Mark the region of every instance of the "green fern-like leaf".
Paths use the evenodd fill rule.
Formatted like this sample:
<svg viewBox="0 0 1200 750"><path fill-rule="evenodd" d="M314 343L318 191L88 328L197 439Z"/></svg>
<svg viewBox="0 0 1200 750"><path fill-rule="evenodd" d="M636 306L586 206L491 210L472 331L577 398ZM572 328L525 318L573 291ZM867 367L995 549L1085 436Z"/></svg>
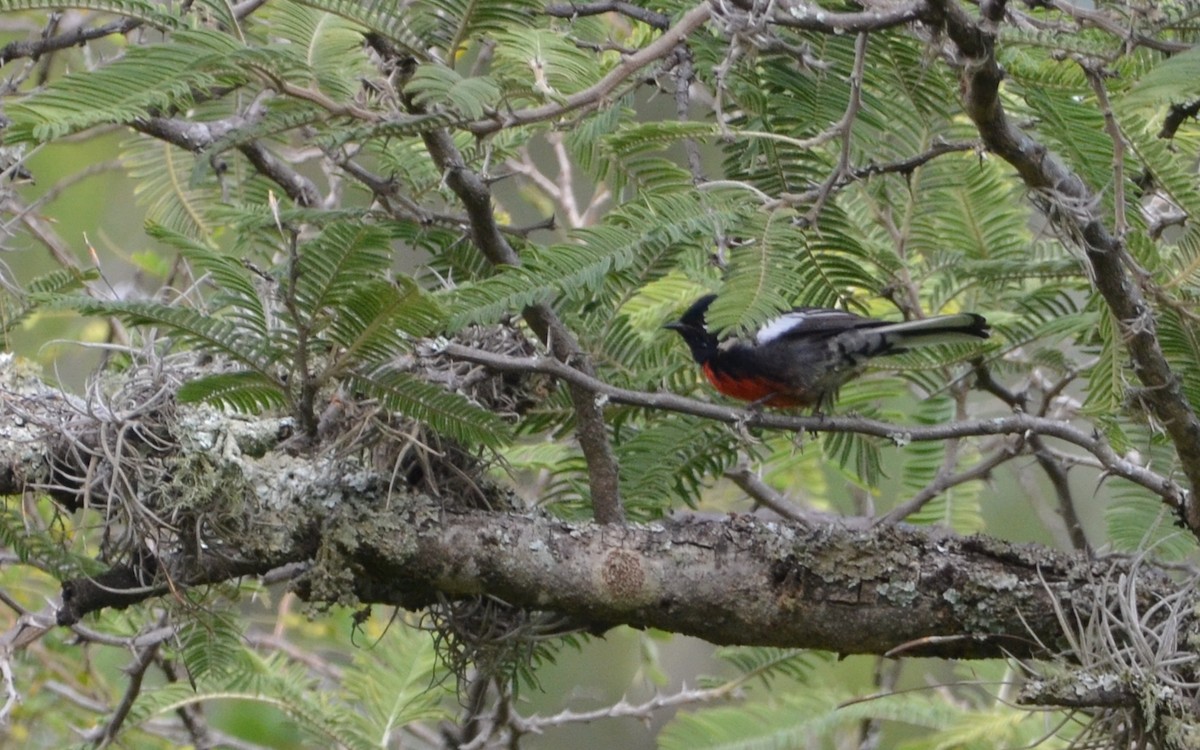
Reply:
<svg viewBox="0 0 1200 750"><path fill-rule="evenodd" d="M133 326L155 326L163 329L181 344L224 356L247 367L269 379L276 362L288 361L284 352L255 333L224 319L207 315L195 309L147 301L111 301L80 297L67 297L56 300L56 304L70 307L86 315L114 316Z"/></svg>
<svg viewBox="0 0 1200 750"><path fill-rule="evenodd" d="M350 711L332 700L329 691L319 690L305 668L289 664L280 657L264 659L242 647L230 663L222 656L223 670L209 669L204 678L197 681L195 690L186 682L173 683L141 693L129 714L127 725L136 726L156 716L173 712L183 707L211 701L244 701L271 706L283 712L306 733L314 744L325 747L343 747L355 750L371 750L379 747L378 742L361 734Z"/></svg>
<svg viewBox="0 0 1200 750"><path fill-rule="evenodd" d="M1159 499L1141 488L1122 484L1114 494L1114 500L1105 512L1107 532L1115 551L1126 553L1146 552L1154 558L1168 560L1181 560L1196 553L1197 547L1196 538L1178 527L1176 514Z"/></svg>
<svg viewBox="0 0 1200 750"><path fill-rule="evenodd" d="M633 112L628 96L609 107L601 110L591 117L583 119L569 132L565 135L564 142L574 162L597 183L607 179L608 170L613 160L609 157L610 151L605 144L608 136L615 132L632 118ZM618 186L613 187L619 194L622 188Z"/></svg>
<svg viewBox="0 0 1200 750"><path fill-rule="evenodd" d="M1097 107L1079 94L1087 87L1074 85L1069 79L1062 88L1050 84L1056 83L1055 72L1047 65L1041 65L1036 68L1021 72L1029 74L1016 79L1022 84L1018 89L1028 110L1015 109L1018 114L1026 114L1038 119L1038 132L1050 148L1062 156L1099 195L1112 178L1113 145L1105 130L1103 116ZM1076 66L1065 62L1058 65L1070 68L1064 75L1075 77L1082 75Z"/></svg>
<svg viewBox="0 0 1200 750"><path fill-rule="evenodd" d="M388 410L402 414L428 425L434 430L467 446L478 445L495 448L507 442L509 430L503 421L493 412L480 408L463 397L406 373L394 370L385 370L377 373L352 375L347 381L350 387L370 398L377 398Z"/></svg>
<svg viewBox="0 0 1200 750"><path fill-rule="evenodd" d="M488 77L475 77L465 78L451 68L435 64L427 64L418 67L406 86L406 90L418 104L431 108L435 106L448 108L465 119L478 119L499 102L500 87Z"/></svg>
<svg viewBox="0 0 1200 750"><path fill-rule="evenodd" d="M1100 314L1097 321L1097 329L1100 347L1096 362L1089 371L1087 395L1084 406L1088 413L1112 417L1122 413L1126 398L1126 389L1130 381L1125 362L1111 316ZM1109 433L1110 440L1116 433ZM1099 303L1093 302L1093 306Z"/></svg>
<svg viewBox="0 0 1200 750"><path fill-rule="evenodd" d="M443 312L434 299L420 290L411 280L403 279L403 285L377 281L363 284L340 303L336 320L330 325L329 338L341 347L336 360L338 368L356 362L373 363L389 359L405 349L413 337L429 335L440 329L444 321Z"/></svg>
<svg viewBox="0 0 1200 750"><path fill-rule="evenodd" d="M8 498L0 509L0 543L14 552L22 563L31 563L51 574L60 581L97 574L106 567L91 556L75 554L68 549L64 538L49 531L44 531L31 524L21 503Z"/></svg>
<svg viewBox="0 0 1200 750"><path fill-rule="evenodd" d="M539 98L556 100L592 85L605 72L593 56L583 51L566 36L555 30L511 27L496 37L497 45L494 61L494 75L502 80L516 82L523 89L537 92Z"/></svg>
<svg viewBox="0 0 1200 750"><path fill-rule="evenodd" d="M1172 364L1173 369L1178 375L1183 393L1194 409L1200 408L1200 373L1194 365L1200 355L1200 339L1193 320L1175 310L1165 310L1160 313L1158 321L1158 336L1164 353Z"/></svg>
<svg viewBox="0 0 1200 750"><path fill-rule="evenodd" d="M65 268L52 271L29 282L25 290L10 290L0 297L0 332L7 334L27 319L37 306L36 300L51 300L79 289L84 283L97 279L99 274L93 270L81 270L70 268Z"/></svg>
<svg viewBox="0 0 1200 750"><path fill-rule="evenodd" d="M300 248L295 290L297 306L306 318L305 324L316 329L322 325L321 320L332 314L339 303L363 284L379 280L392 261L387 233L378 228L356 222L337 222L324 228L317 237L303 244Z"/></svg>
<svg viewBox="0 0 1200 750"><path fill-rule="evenodd" d="M417 0L409 11L413 33L428 45L440 48L442 61L452 64L466 45L476 37L493 37L511 30L528 26L530 18L536 18L542 6L537 0Z"/></svg>
<svg viewBox="0 0 1200 750"><path fill-rule="evenodd" d="M402 46L406 52L419 60L429 60L427 42L412 30L409 20L419 12L408 6L401 6L391 0L294 0L300 4L338 16L353 24L385 37Z"/></svg>
<svg viewBox="0 0 1200 750"><path fill-rule="evenodd" d="M707 316L709 324L727 334L743 334L756 329L765 321L792 307L791 300L795 291L790 282L796 278L798 269L794 244L786 247L770 228L773 222L768 220L768 225L760 236L735 249L731 254L729 275L716 301L711 307ZM823 300L815 299L813 305L821 304Z"/></svg>
<svg viewBox="0 0 1200 750"><path fill-rule="evenodd" d="M604 138L604 143L615 158L628 158L640 153L656 151L686 139L709 139L720 134L719 127L709 123L693 121L669 121L637 122L629 123Z"/></svg>
<svg viewBox="0 0 1200 750"><path fill-rule="evenodd" d="M242 641L242 628L232 612L198 608L190 612L190 616L186 623L179 629L176 644L189 676L193 680L219 677L235 667L244 648Z"/></svg>
<svg viewBox="0 0 1200 750"><path fill-rule="evenodd" d="M630 512L646 518L660 517L680 499L692 506L699 500L701 489L723 473L736 460L737 452L726 433L711 429L711 425L703 420L680 417L655 422L637 431L633 437L620 440L616 450L622 473L621 493Z"/></svg>
<svg viewBox="0 0 1200 750"><path fill-rule="evenodd" d="M362 712L356 721L363 736L386 738L407 724L418 721L434 722L452 718L444 701L453 694L453 678L442 669L430 634L414 628L394 626L386 636L370 646L357 651L352 665L345 672L342 682Z"/></svg>
<svg viewBox="0 0 1200 750"><path fill-rule="evenodd" d="M288 403L287 393L280 383L254 371L242 371L201 377L188 381L176 393L181 403L205 402L220 406L225 406L239 412L253 414L286 407Z"/></svg>
<svg viewBox="0 0 1200 750"><path fill-rule="evenodd" d="M710 312L711 325L728 333L750 331L792 306L839 306L851 298L855 290L874 288L880 275L874 271L870 258L855 237L855 231L846 225L839 210L831 209L823 214L821 229L815 232L800 232L793 223L794 214L782 211L752 218L741 226L748 241L730 251L730 268L726 282Z"/></svg>
<svg viewBox="0 0 1200 750"><path fill-rule="evenodd" d="M911 238L907 245L907 253L931 261L945 256L949 260L933 272L935 284L945 284L949 292L941 292L934 304L940 307L963 283L964 273L974 273L977 266L962 266L965 259L977 259L982 263L1000 258L1009 259L1005 268L1024 268L1013 262L1017 257L1027 259L1029 211L1021 201L1016 199L1019 189L1004 167L994 161L982 161L970 154L947 155L923 169L913 190Z"/></svg>
<svg viewBox="0 0 1200 750"><path fill-rule="evenodd" d="M928 693L901 693L864 700L820 686L777 695L769 702L755 702L740 706L711 708L678 715L663 731L659 739L659 750L764 750L772 747L782 750L835 740L841 731L857 726L864 720L884 720L932 730L938 739L926 744L923 739L903 745L911 749L935 747L1021 747L1043 738L1045 724L1037 714L1004 706L994 709L971 710Z"/></svg>
<svg viewBox="0 0 1200 750"><path fill-rule="evenodd" d="M905 521L918 525L941 525L963 535L981 532L985 527L980 500L980 496L985 486L980 480L957 485L940 493L918 511L907 516Z"/></svg>
<svg viewBox="0 0 1200 750"><path fill-rule="evenodd" d="M216 183L214 176L205 171L199 173L200 181L193 181L199 165L208 162L158 139L137 135L122 144L121 162L136 183L134 193L140 203L145 206L148 221L192 237L210 237L218 227L207 214L212 198L211 189Z"/></svg>
<svg viewBox="0 0 1200 750"><path fill-rule="evenodd" d="M1150 104L1163 105L1175 102L1186 102L1195 99L1200 91L1200 49L1192 49L1165 57L1134 84L1122 103L1127 106L1144 106Z"/></svg>
<svg viewBox="0 0 1200 750"><path fill-rule="evenodd" d="M13 143L51 140L101 124L128 122L148 115L153 110L166 110L191 104L193 92L217 86L234 87L243 85L250 79L236 53L246 50L232 36L216 32L199 30L180 30L167 43L129 48L125 57L93 71L76 73L57 80L42 91L7 108L13 124L6 130L6 140Z"/></svg>
<svg viewBox="0 0 1200 750"><path fill-rule="evenodd" d="M759 680L764 688L770 688L773 681L778 678L786 678L799 683L806 683L813 670L820 664L829 662L829 654L803 649L787 649L767 647L725 647L717 650L714 656L732 665L741 672L744 677Z"/></svg>
<svg viewBox="0 0 1200 750"><path fill-rule="evenodd" d="M603 285L607 296L616 297L668 272L674 258L701 243L707 247L718 230L741 214L742 208L710 197L702 199L693 194L669 194L626 205L608 217L606 225L578 230L573 235L574 243L536 249L526 255L521 267L505 267L493 277L455 290L450 325L454 330L470 323L491 322L533 303L547 301L560 295L596 291Z"/></svg>
<svg viewBox="0 0 1200 750"><path fill-rule="evenodd" d="M876 487L882 474L882 463L880 447L876 440L866 436L849 433L828 433L822 437L823 450L854 482L867 487Z"/></svg>
<svg viewBox="0 0 1200 750"><path fill-rule="evenodd" d="M908 516L905 521L920 525L942 525L961 534L980 532L984 526L980 497L984 484L978 481L958 485L941 492L915 513ZM935 479L943 468L946 447L938 441L909 443L903 450L904 465L901 476L902 485L907 492L918 492ZM923 400L918 406L913 420L922 424L946 423L953 419L954 405L951 399L942 394ZM974 457L970 445L964 444L958 447L962 467L955 467L956 471L966 467ZM926 372L935 373L937 368L929 368ZM906 499L901 497L899 503Z"/></svg>
<svg viewBox="0 0 1200 750"><path fill-rule="evenodd" d="M338 16L321 12L297 2L282 0L265 5L261 18L272 31L302 49L303 58L318 89L340 102L352 101L359 90L359 79L369 73L366 57L362 53L362 29Z"/></svg>
<svg viewBox="0 0 1200 750"><path fill-rule="evenodd" d="M208 275L218 290L211 299L212 306L218 310L225 310L232 320L265 342L269 336L269 324L264 298L270 294L255 286L244 263L234 257L216 252L204 244L159 224L149 223L145 229L150 236L178 250L192 265L195 270Z"/></svg>
<svg viewBox="0 0 1200 750"><path fill-rule="evenodd" d="M140 0L0 0L0 11L5 13L35 10L56 11L68 9L79 9L122 16L138 20L157 29L165 31L177 28L182 24L178 18L161 12L161 6Z"/></svg>

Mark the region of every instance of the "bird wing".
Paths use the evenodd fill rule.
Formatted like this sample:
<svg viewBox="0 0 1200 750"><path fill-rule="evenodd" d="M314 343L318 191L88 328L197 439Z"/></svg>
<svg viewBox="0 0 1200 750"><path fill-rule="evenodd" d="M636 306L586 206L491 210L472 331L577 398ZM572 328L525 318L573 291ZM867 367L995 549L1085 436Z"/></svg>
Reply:
<svg viewBox="0 0 1200 750"><path fill-rule="evenodd" d="M885 322L867 318L848 312L827 308L797 308L767 322L755 333L755 344L762 345L775 341L806 336L821 337L831 336L847 330L876 327L887 324Z"/></svg>

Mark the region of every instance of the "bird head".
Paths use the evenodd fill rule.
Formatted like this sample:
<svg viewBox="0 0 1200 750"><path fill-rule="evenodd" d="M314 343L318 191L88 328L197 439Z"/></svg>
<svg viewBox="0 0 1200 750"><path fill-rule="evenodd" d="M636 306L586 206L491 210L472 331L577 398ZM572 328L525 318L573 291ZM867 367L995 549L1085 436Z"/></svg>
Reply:
<svg viewBox="0 0 1200 750"><path fill-rule="evenodd" d="M707 330L705 319L705 314L708 308L715 299L717 295L710 294L702 297L692 304L684 313L679 320L667 324L663 327L675 331L681 335L689 347L696 362L704 364L717 352L718 342L717 336Z"/></svg>

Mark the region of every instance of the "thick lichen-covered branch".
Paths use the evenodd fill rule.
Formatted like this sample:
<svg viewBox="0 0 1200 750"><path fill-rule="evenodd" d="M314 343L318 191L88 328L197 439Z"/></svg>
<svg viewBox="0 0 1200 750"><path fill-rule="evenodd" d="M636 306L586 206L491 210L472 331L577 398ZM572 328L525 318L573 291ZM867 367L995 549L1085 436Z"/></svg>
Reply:
<svg viewBox="0 0 1200 750"><path fill-rule="evenodd" d="M71 488L57 477L81 475L79 454L65 445L98 445L100 427L124 422L130 435L154 433L162 482L94 484L88 512L120 518L112 509L137 507L146 518L170 509L173 527L190 529L188 534L161 533L154 553L142 548L109 560L107 572L66 580L58 620L66 625L104 607L124 607L171 591L259 574L293 563L307 566L294 585L311 602L344 604L381 603L417 609L442 601L487 594L516 607L552 612L596 631L621 624L695 635L714 642L809 647L845 653L916 654L971 658L1042 654L1064 648L1061 612L1089 612L1128 563L1119 559L1098 562L1045 549L904 526L797 523L745 515L714 518L684 517L646 525L568 522L536 511L479 509L505 507L505 494L478 469L472 487L489 496L476 505L430 494L427 485L406 484L351 453L298 455L289 454L282 421L235 418L207 408L178 407L173 413L92 411L18 372L8 358L0 372L0 493L12 495L51 486L61 503L70 500ZM1164 576L1145 566L1139 572L1140 595L1153 600L1177 593ZM98 450L88 458L92 477L128 470L105 465ZM154 532L142 526L139 539Z"/></svg>

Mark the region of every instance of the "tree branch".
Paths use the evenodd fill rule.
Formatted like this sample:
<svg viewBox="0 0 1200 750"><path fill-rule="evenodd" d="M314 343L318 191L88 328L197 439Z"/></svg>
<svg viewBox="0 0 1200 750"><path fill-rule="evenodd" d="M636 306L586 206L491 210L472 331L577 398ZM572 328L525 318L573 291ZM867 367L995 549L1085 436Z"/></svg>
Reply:
<svg viewBox="0 0 1200 750"><path fill-rule="evenodd" d="M1107 471L1151 490L1173 508L1181 507L1188 492L1175 482L1117 454L1100 435L1074 427L1067 422L1021 413L996 418L961 421L930 425L901 425L858 417L800 417L767 413L699 401L669 393L635 391L611 385L552 360L509 357L455 344L448 344L439 350L448 356L483 365L498 371L548 374L578 385L615 402L648 408L684 413L730 424L746 424L772 429L796 432L850 432L884 438L900 444L915 441L926 441L977 436L1034 433L1063 440L1082 448L1095 457Z"/></svg>
<svg viewBox="0 0 1200 750"><path fill-rule="evenodd" d="M1018 455L1018 448L1014 445L1007 445L998 449L988 456L969 468L957 473L952 473L945 467L925 486L910 499L894 508L880 519L880 523L889 524L898 523L919 510L936 497L951 488L972 481L989 479L994 469Z"/></svg>
<svg viewBox="0 0 1200 750"><path fill-rule="evenodd" d="M1010 120L998 95L1003 73L995 57L993 25L1003 16L1004 2L983 3L983 24L975 21L961 6L949 0L930 0L930 8L964 59L964 106L988 148L1013 166L1027 186L1052 206L1051 218L1065 225L1081 244L1091 267L1090 277L1117 322L1132 361L1134 373L1144 387L1141 396L1149 411L1161 424L1174 445L1191 490L1175 507L1190 530L1200 536L1200 503L1195 500L1200 487L1200 421L1183 393L1180 380L1172 371L1159 343L1153 311L1129 270L1126 253L1119 238L1106 227L1095 206L1095 194L1057 157L1023 132Z"/></svg>
<svg viewBox="0 0 1200 750"><path fill-rule="evenodd" d="M492 266L521 265L521 259L508 241L494 215L490 188L481 175L469 168L449 132L443 128L422 132L421 136L432 159L444 176L446 184L465 206L473 243ZM625 519L620 494L619 471L600 406L587 390L572 385L570 392L576 418L576 437L588 466L588 481L595 518L602 523L617 523ZM589 376L594 373L589 357L549 304L537 303L523 310L523 318L557 359ZM367 38L382 58L390 60L399 54L386 39L372 35ZM423 109L407 96L405 104L412 113L424 113Z"/></svg>
<svg viewBox="0 0 1200 750"><path fill-rule="evenodd" d="M537 516L473 511L458 513L423 504L416 496L391 500L393 512L376 510L388 506L361 495L347 498L309 531L319 534L324 556L354 573L341 597L352 593L358 600L417 608L433 603L437 591L450 598L488 594L512 605L572 615L602 630L620 623L687 634L715 642L817 648L844 653L886 653L903 647L908 655L981 658L1041 653L1035 642L1062 646L1050 595L1081 601L1087 594L1089 567L1048 550L898 527L852 530L834 523L811 530L745 515L717 520L684 519L645 526L578 524ZM351 518L359 539L341 533ZM848 611L854 611L855 628L843 626ZM320 588L301 589L311 599ZM1044 588L1038 574L1053 582ZM318 511L307 504L304 515Z"/></svg>
<svg viewBox="0 0 1200 750"><path fill-rule="evenodd" d="M1060 514L1073 548L1091 554L1091 548L1075 508L1075 500L1068 481L1067 470L1059 459L1048 447L1040 434L1031 432L1023 436L1054 489L1059 502ZM977 387L995 396L1016 412L1022 412L1027 408L1028 397L1024 391L1016 392L1010 390L994 378L989 367L980 359L973 363ZM1050 403L1062 389L1074 379L1075 373L1070 373L1043 393L1043 405L1037 416L1044 416Z"/></svg>
<svg viewBox="0 0 1200 750"><path fill-rule="evenodd" d="M570 112L597 104L610 94L622 83L636 72L650 64L667 56L694 31L702 26L710 17L710 6L708 2L704 2L683 15L677 23L648 45L637 52L626 57L599 81L588 88L566 97L562 101L513 112L497 113L493 118L468 124L464 128L479 136L486 135L515 126L556 119Z"/></svg>
<svg viewBox="0 0 1200 750"><path fill-rule="evenodd" d="M137 131L197 154L201 153L232 133L253 124L255 118L252 114L247 116L238 115L209 123L161 117L141 118L128 124ZM312 181L272 154L256 140L237 144L238 149L259 172L280 186L289 197L299 205L310 207L320 205L321 199L320 192Z"/></svg>
<svg viewBox="0 0 1200 750"><path fill-rule="evenodd" d="M767 484L747 466L742 465L725 472L725 476L733 482L756 504L766 508L783 518L808 528L824 523L841 523L845 525L854 525L864 520L860 518L850 519L816 511L803 509L796 506Z"/></svg>
<svg viewBox="0 0 1200 750"><path fill-rule="evenodd" d="M646 525L574 523L539 514L461 509L449 498L432 498L426 485L409 487L389 470L378 472L349 456L290 456L280 447L248 455L230 447L246 427L244 417L220 419L212 410L178 405L170 423L156 423L159 459L189 467L188 485L196 494L187 500L206 515L203 536L184 545L164 541L157 556L142 555L99 575L67 580L57 620L67 624L105 607L125 606L195 583L212 583L265 572L291 562L310 562L297 582L298 594L314 603L379 603L418 609L439 601L488 595L515 607L553 613L598 630L621 624L693 635L713 642L818 648L843 653L905 654L965 658L1045 655L1068 648L1061 613L1080 619L1102 607L1112 585L1129 580L1132 564L1120 557L1095 561L1046 549L899 525L854 526L839 520L800 524L741 515L713 519L688 516ZM0 494L18 494L51 481L52 466L80 459L55 436L87 429L86 417L63 403L66 397L16 372L8 359L0 375ZM1153 618L1155 601L1171 601L1181 644L1193 627L1194 588L1183 589L1138 560L1137 593L1142 619ZM172 493L150 483L139 489L130 484L127 491L146 494L105 498L109 509L135 504L151 509ZM204 554L187 553L199 540Z"/></svg>
<svg viewBox="0 0 1200 750"><path fill-rule="evenodd" d="M844 169L832 185L829 192L836 192L859 180L867 179L882 174L898 174L908 177L917 169L944 154L977 150L983 145L978 141L957 141L951 142L937 141L928 149L918 154L892 162L882 163L870 162L863 166ZM777 200L767 201L768 209L780 203L793 206L804 206L817 199L826 188L822 185L808 190L802 193L781 193Z"/></svg>
<svg viewBox="0 0 1200 750"><path fill-rule="evenodd" d="M0 67L13 60L28 57L35 60L44 54L86 44L91 41L115 34L124 35L140 27L146 22L138 18L123 18L99 26L89 27L81 26L66 33L48 37L10 42L0 49ZM265 0L251 0L231 6L233 16L239 20L244 19L264 4ZM161 26L161 30L167 30L167 26Z"/></svg>
<svg viewBox="0 0 1200 750"><path fill-rule="evenodd" d="M1130 19L1111 16L1106 11L1076 5L1066 0L1037 0L1033 5L1041 4L1054 9L1075 20L1080 28L1092 27L1097 28L1117 38L1125 40L1130 49L1140 46L1166 53L1177 53L1194 49L1193 43L1159 39L1135 32L1130 25Z"/></svg>
<svg viewBox="0 0 1200 750"><path fill-rule="evenodd" d="M622 2L618 0L610 0L606 2L583 3L577 4L573 2L547 6L543 12L552 17L571 19L608 13L615 13L639 21L659 30L666 30L670 24L670 18L666 14L643 8L629 2Z"/></svg>
<svg viewBox="0 0 1200 750"><path fill-rule="evenodd" d="M144 677L158 652L160 643L153 643L142 648L135 653L135 661L125 670L129 675L129 682L120 702L112 712L111 716L105 724L90 733L94 748L105 748L113 743L140 693ZM167 621L164 614L159 620L160 627Z"/></svg>
<svg viewBox="0 0 1200 750"><path fill-rule="evenodd" d="M1200 112L1200 100L1193 100L1185 103L1174 103L1170 105L1167 115L1164 119L1163 124L1157 136L1162 139L1171 139L1186 120L1197 117Z"/></svg>
<svg viewBox="0 0 1200 750"><path fill-rule="evenodd" d="M920 1L893 5L882 3L877 4L867 3L868 9L860 12L831 12L822 7L794 0L783 0L777 4L771 21L778 25L793 28L831 33L861 33L891 28L920 20L926 11L926 5ZM749 3L743 1L736 4L746 7Z"/></svg>
<svg viewBox="0 0 1200 750"><path fill-rule="evenodd" d="M82 45L89 41L115 34L125 35L142 25L141 19L125 18L95 27L80 27L66 33L50 37L10 42L0 50L0 66L14 60L27 57L35 59L46 53Z"/></svg>

